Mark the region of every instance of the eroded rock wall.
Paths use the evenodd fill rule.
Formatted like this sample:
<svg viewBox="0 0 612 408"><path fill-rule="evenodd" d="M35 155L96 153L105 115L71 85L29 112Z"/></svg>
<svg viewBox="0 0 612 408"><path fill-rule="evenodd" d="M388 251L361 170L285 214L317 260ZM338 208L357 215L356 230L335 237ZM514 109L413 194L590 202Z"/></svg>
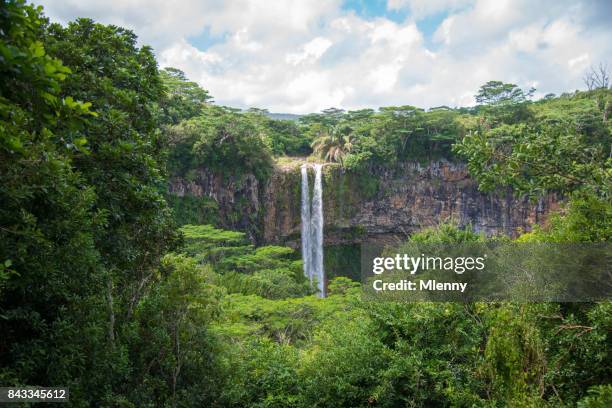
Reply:
<svg viewBox="0 0 612 408"><path fill-rule="evenodd" d="M433 226L442 221L452 218L462 225L469 224L488 235L503 234L514 236L521 230L529 230L534 223L541 223L550 209L556 207L556 200L552 196L534 203L525 198L515 198L508 189L486 194L478 191L476 182L469 177L465 165L441 161L424 164L406 163L394 169L379 169L363 175L347 172L334 165L324 166L324 184L325 242L330 244L348 242L356 242L379 235L405 235L427 226ZM263 187L253 176L232 180L203 172L190 182L175 179L171 182L170 191L176 194L206 195L217 201L221 218L232 215L234 219L222 221L223 226L246 230L259 242L288 244L297 247L300 231L300 162L290 166L278 167ZM236 218L236 208L240 204L240 216ZM255 228L249 223L258 223Z"/></svg>
<svg viewBox="0 0 612 408"><path fill-rule="evenodd" d="M240 176L224 175L212 172L205 169L199 169L190 173L190 179L174 177L169 180L168 192L181 197L190 196L204 199L215 204L218 215L219 226L229 229L245 231L253 242L261 242L263 234L261 228L263 221L262 205L261 200L264 190L256 177L249 174Z"/></svg>

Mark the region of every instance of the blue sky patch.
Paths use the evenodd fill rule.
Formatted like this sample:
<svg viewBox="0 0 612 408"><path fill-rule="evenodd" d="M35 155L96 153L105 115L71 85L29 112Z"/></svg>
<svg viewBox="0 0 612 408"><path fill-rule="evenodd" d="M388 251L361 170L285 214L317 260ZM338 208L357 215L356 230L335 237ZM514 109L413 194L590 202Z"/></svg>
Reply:
<svg viewBox="0 0 612 408"><path fill-rule="evenodd" d="M228 38L228 33L224 33L219 35L215 35L211 34L209 27L205 27L203 31L199 35L187 37L187 41L196 48L200 50L200 51L204 51L216 44L223 43Z"/></svg>
<svg viewBox="0 0 612 408"><path fill-rule="evenodd" d="M342 9L346 11L353 11L355 14L364 19L385 18L398 23L402 23L411 16L406 8L399 10L391 10L387 9L387 0L345 0L343 4ZM439 26L449 15L449 11L443 11L427 16L416 21L416 25L424 37L427 48L434 48L432 37Z"/></svg>
<svg viewBox="0 0 612 408"><path fill-rule="evenodd" d="M416 22L417 27L423 35L425 41L425 45L429 48L433 48L433 35L436 31L440 25L450 14L446 11L441 12L427 16L417 21Z"/></svg>
<svg viewBox="0 0 612 408"><path fill-rule="evenodd" d="M407 10L387 10L387 0L345 0L342 6L342 9L348 11L354 11L359 16L365 19L373 19L379 17L383 17L398 23L403 22L408 15Z"/></svg>

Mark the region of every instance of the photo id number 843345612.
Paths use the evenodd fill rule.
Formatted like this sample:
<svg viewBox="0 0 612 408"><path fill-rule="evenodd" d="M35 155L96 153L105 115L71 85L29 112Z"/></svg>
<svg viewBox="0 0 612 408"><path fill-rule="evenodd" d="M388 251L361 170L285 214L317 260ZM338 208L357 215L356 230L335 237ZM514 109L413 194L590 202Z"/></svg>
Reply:
<svg viewBox="0 0 612 408"><path fill-rule="evenodd" d="M39 387L23 386L21 387L0 387L0 403L5 402L67 402L69 398L69 390L65 387Z"/></svg>

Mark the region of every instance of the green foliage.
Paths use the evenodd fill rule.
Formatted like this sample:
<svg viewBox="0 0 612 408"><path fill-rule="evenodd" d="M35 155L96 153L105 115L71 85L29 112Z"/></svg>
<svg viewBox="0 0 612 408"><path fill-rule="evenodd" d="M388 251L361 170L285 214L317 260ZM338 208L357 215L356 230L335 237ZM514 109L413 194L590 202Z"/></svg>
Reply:
<svg viewBox="0 0 612 408"><path fill-rule="evenodd" d="M612 240L612 206L608 200L588 195L574 195L566 203L562 213L555 213L551 215L545 228L536 227L532 232L524 234L517 240L521 242L555 242L559 243L580 242L606 242Z"/></svg>
<svg viewBox="0 0 612 408"><path fill-rule="evenodd" d="M211 224L216 225L219 221L219 208L218 204L215 200L205 196L199 197L188 195L182 197L169 193L166 196L166 200L173 213L175 220L178 225L193 224Z"/></svg>
<svg viewBox="0 0 612 408"><path fill-rule="evenodd" d="M360 284L341 275L329 281L327 299L314 296L294 249L275 245L255 247L244 233L216 228L218 207L208 199L172 202L183 222L207 222L211 225L185 225L177 232L165 199L165 161L173 176L189 177L197 166L236 180L252 174L264 183L272 168L271 154L308 154L311 141L320 152L358 174L369 175L374 166L389 167L404 161L452 158L452 142L484 189L510 185L520 193L541 194L551 190L570 194L568 205L545 226L521 237L519 241L564 242L602 242L610 239L610 90L600 90L527 103L528 94L512 85L492 81L479 90L479 101L489 105L472 109L434 108L426 112L410 105L348 112L332 108L294 122L272 120L261 111L243 112L211 105L210 94L171 67L160 74L151 49L137 46L136 36L128 30L81 19L64 27L46 22L39 9L16 0L1 3L0 14L0 256L0 384L69 386L72 406L250 406L254 407L553 406L608 407L611 400L609 352L612 307L609 301L595 304L431 303L368 302L361 299ZM427 244L487 242L484 237L450 222L412 235L410 244ZM341 185L374 196L380 187L372 175L356 186ZM345 248L332 253L331 262L339 271L357 249ZM183 235L182 253L172 253Z"/></svg>
<svg viewBox="0 0 612 408"><path fill-rule="evenodd" d="M522 90L515 84L504 83L500 81L490 81L481 86L475 98L477 102L481 104L496 105L515 104L524 102L536 91L533 88L526 92Z"/></svg>
<svg viewBox="0 0 612 408"><path fill-rule="evenodd" d="M298 351L287 344L279 343L264 338L262 339L254 339L241 344L240 347L233 348L227 353L228 365L232 367L228 386L223 389L222 406L245 406L261 408L266 407L297 407L299 384L299 378L296 372L296 364L298 357Z"/></svg>
<svg viewBox="0 0 612 408"><path fill-rule="evenodd" d="M279 246L264 246L256 248L247 241L244 233L218 229L208 225L185 225L181 229L185 237L185 249L188 254L200 262L210 264L216 272L215 283L225 288L229 293L256 294L267 298L278 299L307 295L311 290L309 284L303 275L302 261L297 260L293 249Z"/></svg>
<svg viewBox="0 0 612 408"><path fill-rule="evenodd" d="M252 273L261 269L268 269L278 267L285 263L294 252L291 248L275 246L265 246L263 247L255 248L248 252L239 254L232 254L218 261L217 265L221 271L230 270L234 270L243 273Z"/></svg>
<svg viewBox="0 0 612 408"><path fill-rule="evenodd" d="M380 374L381 380L373 398L382 406L456 406L483 405L482 397L486 380L477 372L482 360L481 347L483 336L486 330L481 324L472 306L453 303L421 303L409 304L380 302L374 302L366 307L374 323L375 329L388 351L389 364Z"/></svg>
<svg viewBox="0 0 612 408"><path fill-rule="evenodd" d="M527 404L531 400L535 400L537 396L534 391L529 389L529 384L542 384L546 366L544 351L544 345L540 330L534 323L527 320L533 316L526 314L525 309L517 311L513 304L497 309L490 310L487 316L490 320L490 327L485 350L485 367L491 382L491 388L496 393L495 397L502 400L511 401L516 404Z"/></svg>
<svg viewBox="0 0 612 408"><path fill-rule="evenodd" d="M202 166L224 175L244 175L248 173L255 175L259 180L265 180L270 173L272 164L269 148L265 143L257 126L246 116L226 108L214 106L206 106L201 115L181 123L175 131L182 135L181 140L193 140L192 149L197 166Z"/></svg>
<svg viewBox="0 0 612 408"><path fill-rule="evenodd" d="M161 107L163 111L163 115L162 122L170 125L176 125L182 121L200 115L205 105L212 102L212 98L207 91L202 88L196 83L188 80L184 73L178 69L170 67L160 70L160 77L166 89L166 96L161 102Z"/></svg>
<svg viewBox="0 0 612 408"><path fill-rule="evenodd" d="M609 369L605 362L607 333L603 328L610 320L610 306L608 302L595 306L585 313L588 308L569 305L550 304L517 305L509 304L487 309L485 315L491 330L487 340L486 357L486 370L499 397L525 406L527 399L534 401L543 397L554 403L572 404L576 402L592 382L609 377Z"/></svg>
<svg viewBox="0 0 612 408"><path fill-rule="evenodd" d="M188 225L181 226L180 231L184 234L185 242L185 249L188 254L204 261L213 263L221 259L226 254L253 248L249 245L244 233L235 231L229 231L216 228L211 225Z"/></svg>
<svg viewBox="0 0 612 408"><path fill-rule="evenodd" d="M86 141L78 133L86 119L93 116L87 103L78 102L71 96L63 95L61 91L70 69L48 54L40 39L44 20L39 8L28 6L22 1L3 2L0 14L0 70L2 77L0 88L0 264L0 382L4 384L26 384L61 383L71 387L77 396L85 388L77 380L88 372L88 359L103 353L104 335L87 326L93 320L100 329L101 300L99 294L103 290L100 257L95 244L95 232L106 221L103 212L95 208L95 190L71 165L76 154L87 154Z"/></svg>
<svg viewBox="0 0 612 408"><path fill-rule="evenodd" d="M612 385L601 385L592 387L588 391L588 396L582 400L578 402L577 407L580 408L602 408L610 406L612 403Z"/></svg>
<svg viewBox="0 0 612 408"><path fill-rule="evenodd" d="M326 245L324 255L324 268L326 272L326 276L330 280L329 285L331 285L334 279L344 279L349 278L357 282L361 280L361 244L340 244L338 245ZM357 234L357 239L361 238Z"/></svg>
<svg viewBox="0 0 612 408"><path fill-rule="evenodd" d="M207 282L210 271L198 265L194 260L183 255L168 254L162 260L159 273L164 277L140 302L135 312L135 321L133 336L130 352L135 356L135 362L130 379L139 379L129 391L130 400L137 406L156 406L171 404L192 406L205 403L218 394L219 379L208 375L212 370L220 371L220 363L215 357L219 346L208 333L209 323L221 313L220 302L223 291Z"/></svg>
<svg viewBox="0 0 612 408"><path fill-rule="evenodd" d="M224 353L228 364L235 368L224 388L225 404L236 404L239 399L253 406L397 406L540 406L574 404L583 397L586 389L610 375L606 362L610 306L609 301L592 307L554 304L492 304L362 302L359 298L359 284L342 277L329 282L329 299L307 297L281 300L263 299L258 296L230 295L224 308L225 318L214 326L214 333L240 343ZM485 242L482 236L449 223L414 234L411 241L423 243L456 243ZM253 388L244 378L254 378L257 386ZM606 392L592 390L590 399Z"/></svg>
<svg viewBox="0 0 612 408"><path fill-rule="evenodd" d="M581 97L571 101L572 109L567 112L568 101L550 102L532 108L534 112L534 119L520 123L502 124L490 123L485 119L480 126L455 145L455 151L467 160L470 172L478 181L482 190L490 190L499 185L512 186L518 194L541 195L548 191L556 191L566 193L578 190L603 197L610 197L612 161L609 156L611 135L610 125L606 119L602 121L602 114L594 99L585 99Z"/></svg>
<svg viewBox="0 0 612 408"><path fill-rule="evenodd" d="M414 304L376 303L370 304L359 301L359 284L342 276L329 282L329 298L300 297L309 292L298 289L302 270L298 260L293 269L281 265L286 249L274 247L256 250L238 236L237 242L223 243L224 238L209 246L206 260L215 270L214 283L229 291L222 321L213 325L216 334L238 345L222 353L227 364L234 368L223 388L222 405L239 405L241 400L252 406L549 406L594 401L605 397L605 388L595 386L611 376L606 361L610 311L608 302L599 305L418 303ZM387 166L405 160L450 155L450 145L467 132L471 132L461 145L480 134L500 136L502 153L529 138L520 154L541 155L554 145L560 148L554 157L529 159L531 167L540 161L558 166L558 174L508 166L497 156L491 156L490 167L482 170L481 186L512 185L519 192L576 191L564 212L551 218L547 227L521 237L518 241L537 240L552 242L596 241L609 240L609 203L601 188L606 172L587 183L567 183L568 178L578 174L596 175L597 163L589 146L607 146L608 129L588 94L529 104L510 99L466 113L443 108L424 112L412 107L403 107L345 113L335 109L299 120L305 135L316 137L323 129L335 127L350 135L351 151L340 154L344 166L369 176L368 168L377 163ZM487 243L484 236L450 222L412 234L411 244L420 245ZM347 260L331 249L333 268L328 257L327 271L340 270ZM566 126L568 119L583 136L578 138L551 131ZM342 181L326 177L325 183L341 188L362 189L358 186L343 186ZM209 229L204 235L223 236L223 231ZM571 173L577 159L586 163ZM480 157L468 159L470 166L479 164ZM541 133L528 135L535 128ZM585 392L594 385L589 397Z"/></svg>
<svg viewBox="0 0 612 408"><path fill-rule="evenodd" d="M216 281L219 285L223 287L230 293L240 293L246 295L258 295L270 299L282 299L303 296L311 292L309 283L304 279L300 278L301 264L298 264L289 268L284 268L264 269L247 275L232 271L226 273L220 276Z"/></svg>
<svg viewBox="0 0 612 408"><path fill-rule="evenodd" d="M197 138L195 134L186 134L179 125L183 121L196 117L202 114L207 104L212 103L212 98L207 91L194 82L189 81L183 72L175 68L167 68L160 71L160 77L165 88L164 97L160 100L157 115L164 126L164 132L167 136L170 147L167 162L169 175L186 177L189 172L197 166L197 160L192 148ZM178 220L185 218L175 213ZM173 200L177 202L182 200Z"/></svg>
<svg viewBox="0 0 612 408"><path fill-rule="evenodd" d="M410 236L410 241L418 243L433 244L445 243L462 244L476 242L484 242L485 238L483 235L475 233L470 225L461 228L452 220L441 224L436 227L432 227L426 228Z"/></svg>
<svg viewBox="0 0 612 408"><path fill-rule="evenodd" d="M176 237L170 212L164 199L166 184L163 164L164 144L154 112L156 102L163 96L163 88L152 51L149 47L137 48L136 37L131 31L116 27L97 24L87 19L80 19L65 27L55 24L50 25L45 39L50 53L60 58L73 72L63 91L92 100L92 107L99 115L80 131L88 141L89 153L75 156L74 166L90 184L96 186L96 209L110 215L97 235L97 247L101 253L104 265L111 275L112 284L117 290L116 296L127 299L138 299L142 280L158 263L162 255L171 248Z"/></svg>
<svg viewBox="0 0 612 408"><path fill-rule="evenodd" d="M300 121L307 128L306 133L315 138L313 145L315 152L327 160L339 162L349 169L366 169L372 165L378 165L390 167L399 162L411 160L416 161L424 161L440 158L452 158L450 147L461 131L457 120L458 112L445 107L433 108L426 112L412 106L402 106L398 107L383 107L376 113L372 110L351 111L347 113L337 110L321 114L302 117Z"/></svg>
<svg viewBox="0 0 612 408"><path fill-rule="evenodd" d="M280 299L268 299L255 295L231 294L225 298L224 309L224 319L215 326L215 332L233 338L244 340L250 336L259 335L283 343L292 344L298 346L307 346L317 326L326 321L332 322L349 312L359 294L352 290L348 290L345 295L332 295L325 299L314 296Z"/></svg>
<svg viewBox="0 0 612 408"><path fill-rule="evenodd" d="M82 19L65 27L47 24L38 10L19 1L3 3L0 15L2 94L0 101L0 160L2 184L0 191L0 259L3 263L0 302L0 362L0 376L2 384L25 385L63 384L70 387L73 406L128 404L130 387L138 377L130 377L140 355L128 352L136 341L130 334L138 322L133 318L138 305L152 283L164 279L155 275L160 258L174 244L175 234L164 199L163 146L152 109L161 96L161 85L153 55L148 48L135 48L136 38L131 32Z"/></svg>
<svg viewBox="0 0 612 408"><path fill-rule="evenodd" d="M253 123L257 126L265 142L275 156L287 155L289 156L304 155L308 155L312 152L310 146L311 138L303 133L303 129L299 127L295 121L287 120L279 120L269 117L267 110L250 108L244 115Z"/></svg>
<svg viewBox="0 0 612 408"><path fill-rule="evenodd" d="M221 244L223 243L236 244L245 242L244 233L233 231L226 231L212 227L211 225L186 225L180 228L185 236L185 238L207 243Z"/></svg>
<svg viewBox="0 0 612 408"><path fill-rule="evenodd" d="M328 285L328 292L329 296L338 294L343 295L352 290L360 287L359 283L348 278L347 277L339 276L330 281Z"/></svg>
<svg viewBox="0 0 612 408"><path fill-rule="evenodd" d="M313 153L330 162L337 162L342 164L345 157L351 151L353 146L352 141L352 129L347 125L333 125L319 130L319 135L312 144Z"/></svg>
<svg viewBox="0 0 612 408"><path fill-rule="evenodd" d="M273 154L278 156L282 155L297 156L308 156L312 151L310 147L311 140L307 136L303 135L302 131L294 121L266 119L266 137L269 142Z"/></svg>
<svg viewBox="0 0 612 408"><path fill-rule="evenodd" d="M350 318L344 317L321 327L314 337L312 345L304 357L303 366L300 372L304 382L303 399L301 406L318 407L365 407L377 401L372 397L375 388L379 381L380 373L389 362L388 357L372 323L358 313L353 313Z"/></svg>
<svg viewBox="0 0 612 408"><path fill-rule="evenodd" d="M454 147L467 160L470 172L479 181L481 189L490 190L501 185L513 187L517 193L538 196L551 191L566 193L569 199L562 212L552 215L545 227L519 237L518 242L600 242L610 240L610 174L610 125L606 114L609 91L603 90L544 100L529 106L523 104L518 107L530 113L519 121L498 109L485 110L485 116L472 127L472 132ZM564 304L502 305L487 312L485 321L490 328L485 351L485 367L494 397L518 406L538 406L543 398L555 405L575 404L584 394L586 389L601 381L608 382L610 371L606 364L608 332L601 329L610 323L610 301L599 304ZM606 398L606 385L592 387L591 395L584 398L579 404L598 404ZM506 101L512 111L512 101Z"/></svg>
<svg viewBox="0 0 612 408"><path fill-rule="evenodd" d="M505 125L486 131L473 133L465 137L456 147L456 151L467 158L470 171L479 182L480 187L484 190L490 190L499 185L513 186L518 194L527 193L535 196L543 194L548 191L570 192L578 189L599 195L609 195L611 161L605 157L607 153L603 151L602 146L588 146L584 137L563 126L548 127L544 126L529 127L523 123L516 125Z"/></svg>
<svg viewBox="0 0 612 408"><path fill-rule="evenodd" d="M380 373L381 383L372 397L382 406L395 406L411 402L415 406L469 406L476 405L543 406L575 403L596 378L604 381L610 374L605 362L607 336L604 327L610 321L609 302L597 306L585 316L578 317L557 304L537 304L531 305L497 304L418 303L412 304L374 302L367 307L385 347L377 352L382 357L388 349L390 364Z"/></svg>

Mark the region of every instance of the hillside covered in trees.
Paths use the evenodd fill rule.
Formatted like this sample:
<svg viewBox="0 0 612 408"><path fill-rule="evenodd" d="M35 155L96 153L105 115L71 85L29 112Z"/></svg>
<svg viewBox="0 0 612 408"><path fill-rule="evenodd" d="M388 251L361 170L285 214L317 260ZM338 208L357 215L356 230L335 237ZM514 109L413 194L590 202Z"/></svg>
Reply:
<svg viewBox="0 0 612 408"><path fill-rule="evenodd" d="M491 80L475 92L478 105L469 108L394 106L346 112L335 108L289 120L274 119L258 108L245 111L215 104L212 95L174 68L159 69L152 48L138 46L135 32L83 18L63 26L46 20L41 9L19 0L0 3L0 335L0 386L69 386L70 406L133 407L551 407L563 406L608 407L612 404L610 345L612 307L609 301L576 303L450 302L372 302L362 298L362 285L339 272L327 285L328 297L318 298L303 272L299 251L281 245L259 245L244 232L222 229L214 199L189 206L167 193L169 176L191 177L198 168L233 177L249 174L265 183L279 164L296 160L336 163L341 170L365 177L376 169L393 169L398 163L440 160L465 163L483 192L504 188L535 198L552 192L563 198L561 207L546 223L516 238L516 242L605 243L612 238L612 91L607 83L596 82L592 89L532 100L532 91ZM448 221L409 236L408 242L482 243L490 238Z"/></svg>

